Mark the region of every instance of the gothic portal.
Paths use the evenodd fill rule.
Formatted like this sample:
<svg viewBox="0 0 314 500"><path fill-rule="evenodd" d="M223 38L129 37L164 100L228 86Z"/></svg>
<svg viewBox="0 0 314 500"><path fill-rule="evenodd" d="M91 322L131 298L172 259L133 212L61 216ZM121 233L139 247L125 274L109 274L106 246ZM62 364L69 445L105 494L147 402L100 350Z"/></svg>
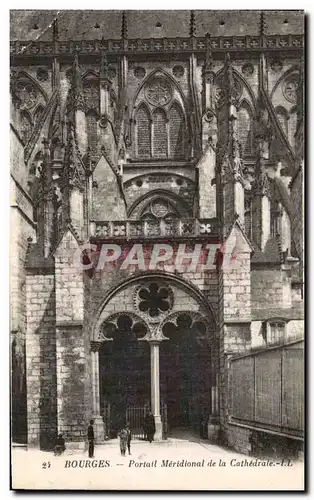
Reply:
<svg viewBox="0 0 314 500"><path fill-rule="evenodd" d="M94 418L98 443L115 436L122 423L129 418L139 437L145 412L152 409L156 425L156 439L163 439L180 426L216 439L219 434L231 445L248 452L250 430L258 426L287 434L300 424L278 420L273 402L262 405L269 412L260 418L247 398L257 393L249 384L256 374L241 376L254 365L252 352L266 352L265 371L276 368L269 353L273 346L290 344L303 337L303 244L302 221L303 131L303 12L291 11L89 11L87 18L79 11L11 11L11 178L12 188L11 295L12 419L13 442L49 449L59 432L74 446L83 446L89 419ZM278 393L269 386L265 397Z"/></svg>

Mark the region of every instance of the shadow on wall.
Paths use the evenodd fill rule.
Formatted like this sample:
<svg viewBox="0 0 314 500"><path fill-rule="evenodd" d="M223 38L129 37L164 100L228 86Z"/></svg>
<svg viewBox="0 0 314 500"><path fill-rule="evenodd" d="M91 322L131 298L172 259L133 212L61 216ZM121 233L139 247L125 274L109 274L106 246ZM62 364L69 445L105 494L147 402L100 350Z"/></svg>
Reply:
<svg viewBox="0 0 314 500"><path fill-rule="evenodd" d="M27 443L27 407L26 384L25 359L25 341L21 338L17 338L18 332L13 337L11 349L11 403L11 424L12 440L14 443L25 444Z"/></svg>
<svg viewBox="0 0 314 500"><path fill-rule="evenodd" d="M53 450L57 436L57 379L56 336L56 326L55 315L51 315L55 310L55 291L53 290L51 294L40 325L36 332L40 339L39 343L40 350L38 367L39 367L40 392L39 403L39 441L40 449L45 450Z"/></svg>
<svg viewBox="0 0 314 500"><path fill-rule="evenodd" d="M297 458L299 454L302 449L302 441L297 440L277 435L265 433L264 432L252 431L250 439L252 447L252 451L251 454L257 457L269 458L268 457L281 459L284 458Z"/></svg>

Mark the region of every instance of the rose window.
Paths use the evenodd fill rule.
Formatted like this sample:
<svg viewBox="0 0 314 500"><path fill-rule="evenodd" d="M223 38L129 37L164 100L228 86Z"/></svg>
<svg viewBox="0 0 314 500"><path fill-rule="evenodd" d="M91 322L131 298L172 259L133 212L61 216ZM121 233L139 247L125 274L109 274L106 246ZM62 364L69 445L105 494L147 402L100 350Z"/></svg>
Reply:
<svg viewBox="0 0 314 500"><path fill-rule="evenodd" d="M139 290L138 295L138 307L140 311L146 313L153 318L158 316L170 310L172 306L172 295L170 289L166 287L162 286L156 283L151 283L148 287L144 287Z"/></svg>
<svg viewBox="0 0 314 500"><path fill-rule="evenodd" d="M298 80L296 75L295 75L289 79L284 86L283 91L284 96L288 101L292 103L296 103L297 99Z"/></svg>
<svg viewBox="0 0 314 500"><path fill-rule="evenodd" d="M169 210L168 203L163 200L157 200L153 202L151 206L151 210L153 214L154 215L159 218L163 218L164 217L168 214Z"/></svg>
<svg viewBox="0 0 314 500"><path fill-rule="evenodd" d="M166 199L160 198L153 200L150 204L146 206L142 214L141 219L146 218L148 214L154 218L160 219L164 219L169 217L173 218L174 217L178 217L178 214L174 206Z"/></svg>
<svg viewBox="0 0 314 500"><path fill-rule="evenodd" d="M172 95L172 89L169 83L165 80L160 78L155 78L146 88L146 98L152 105L157 106L163 106L169 103L171 99Z"/></svg>

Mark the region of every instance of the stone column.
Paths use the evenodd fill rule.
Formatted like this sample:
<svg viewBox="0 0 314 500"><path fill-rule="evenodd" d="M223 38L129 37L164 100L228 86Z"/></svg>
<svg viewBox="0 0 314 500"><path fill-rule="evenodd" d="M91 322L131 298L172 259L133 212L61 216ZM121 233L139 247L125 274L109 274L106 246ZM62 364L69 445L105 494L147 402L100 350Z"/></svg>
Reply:
<svg viewBox="0 0 314 500"><path fill-rule="evenodd" d="M97 443L103 443L105 435L104 422L103 418L100 414L100 403L99 380L99 351L100 343L94 341L91 346L91 359L92 371L91 369L92 377L92 408L94 424L95 442Z"/></svg>
<svg viewBox="0 0 314 500"><path fill-rule="evenodd" d="M151 408L154 416L156 429L154 440L159 441L162 439L162 425L160 411L160 388L159 365L159 341L150 341L151 365Z"/></svg>

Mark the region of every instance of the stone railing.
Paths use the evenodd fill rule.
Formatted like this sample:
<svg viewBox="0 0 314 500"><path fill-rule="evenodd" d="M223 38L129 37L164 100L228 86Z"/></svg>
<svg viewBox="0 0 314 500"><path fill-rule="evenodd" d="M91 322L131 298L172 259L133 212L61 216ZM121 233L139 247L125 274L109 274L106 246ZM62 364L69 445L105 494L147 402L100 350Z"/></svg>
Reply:
<svg viewBox="0 0 314 500"><path fill-rule="evenodd" d="M206 38L196 37L188 38L137 39L119 40L104 40L54 41L35 41L30 43L30 41L14 41L10 43L10 52L12 56L22 55L29 56L43 55L48 56L71 54L99 54L102 50L112 54L127 53L144 53L157 52L164 53L187 52L205 52L207 46L207 42ZM231 36L211 37L209 43L211 51L232 51L251 50L295 49L302 48L304 44L304 35L276 35L254 36Z"/></svg>
<svg viewBox="0 0 314 500"><path fill-rule="evenodd" d="M161 221L134 220L122 221L92 221L90 224L90 234L91 238L100 239L133 239L154 238L169 237L173 238L178 237L191 237L211 235L212 236L217 236L217 219L174 219L170 221L159 220Z"/></svg>

